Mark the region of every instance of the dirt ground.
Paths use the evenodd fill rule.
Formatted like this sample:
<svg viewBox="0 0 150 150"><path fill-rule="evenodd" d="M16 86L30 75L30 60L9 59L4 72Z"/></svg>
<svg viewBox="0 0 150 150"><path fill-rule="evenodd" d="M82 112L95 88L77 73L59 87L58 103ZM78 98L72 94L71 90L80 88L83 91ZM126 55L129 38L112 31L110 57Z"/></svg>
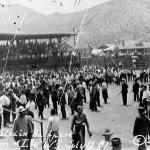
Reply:
<svg viewBox="0 0 150 150"><path fill-rule="evenodd" d="M134 145L132 141L133 139L133 135L132 135L135 118L138 114L137 110L138 106L139 105L135 102L133 101L132 84L134 83L128 83L129 87L128 98L128 106L123 106L122 98L121 95L117 96L120 91L121 91L121 87L114 84L110 85L108 90L110 99L108 100L109 104L104 104L104 102L101 96L100 97L101 105L104 107L99 107L100 112L91 112L89 109L89 103L85 104L84 107L84 112L87 116L89 122L90 128L93 134L93 135L90 139L87 134L86 132L86 144L88 145L87 150L96 150L100 149L100 143L103 139L102 135L105 129L109 128L113 133L112 137L120 137L122 142L122 149L125 150L136 150L137 146ZM70 110L68 106L66 107L68 120L61 120L60 118L60 129L59 146L59 150L69 150L69 143L71 139L70 136L70 129L72 117L70 114ZM14 140L11 136L4 137L0 138L0 150L17 150L19 149L17 143L14 142ZM38 138L34 138L32 141L31 150L41 150L41 139L40 137ZM36 123L35 124L35 135L40 135L40 124ZM49 118L50 114L50 109L46 108L44 112L44 116L45 118ZM44 137L47 127L47 120L43 120ZM9 128L4 128L3 130L11 133L12 131L12 126ZM38 119L37 112L37 110L34 111L35 115L35 118ZM111 148L110 144L105 150L110 149L112 149ZM89 102L89 98L87 98L88 100Z"/></svg>

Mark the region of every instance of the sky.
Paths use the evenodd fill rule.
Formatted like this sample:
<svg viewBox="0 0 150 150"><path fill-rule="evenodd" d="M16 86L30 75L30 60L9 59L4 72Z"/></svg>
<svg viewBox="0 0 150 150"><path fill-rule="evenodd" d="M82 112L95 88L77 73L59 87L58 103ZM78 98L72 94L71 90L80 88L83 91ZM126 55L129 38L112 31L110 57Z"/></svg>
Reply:
<svg viewBox="0 0 150 150"><path fill-rule="evenodd" d="M95 6L104 2L111 1L109 0L0 0L1 2L2 3L11 5L12 4L19 4L27 7L39 12L39 13L46 14L46 15L49 14L57 12L62 13L67 13L74 12L82 10ZM75 3L76 1L76 5Z"/></svg>

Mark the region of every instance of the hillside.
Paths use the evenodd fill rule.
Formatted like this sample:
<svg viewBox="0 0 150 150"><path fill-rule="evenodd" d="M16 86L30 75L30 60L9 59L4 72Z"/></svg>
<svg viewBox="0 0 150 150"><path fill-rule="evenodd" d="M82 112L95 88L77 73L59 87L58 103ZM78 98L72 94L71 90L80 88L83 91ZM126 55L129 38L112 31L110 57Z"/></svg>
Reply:
<svg viewBox="0 0 150 150"><path fill-rule="evenodd" d="M43 15L36 12L31 9L18 5L10 5L12 6L2 8L1 6L0 9L0 33L15 33L17 29L17 28L22 20L22 19L25 14L25 17L23 21L22 26L21 25L19 33L24 34L26 34L31 33L29 34L36 33L47 33L46 29L48 28L48 25L45 18L47 17ZM15 22L16 24L13 23Z"/></svg>
<svg viewBox="0 0 150 150"><path fill-rule="evenodd" d="M86 42L83 43L88 43L88 42L97 47L97 46L102 44L103 43L115 43L119 42L123 40L143 40L145 41L150 40L150 9L145 7L148 5L144 4L141 0L136 0L131 1L127 0L113 0L113 1L106 3L96 7L96 8L90 10L89 15L86 20L85 23L84 30L83 30L85 34L82 35L82 40ZM94 18L92 14L97 14Z"/></svg>
<svg viewBox="0 0 150 150"><path fill-rule="evenodd" d="M90 9L87 15L81 32L80 33L79 43L78 47L87 47L88 43L94 47L97 47L104 43L117 43L123 40L139 40L150 41L150 0L112 0L112 1L101 4L95 7ZM18 22L21 17L18 20L17 15L22 16L27 12L24 22L19 33L29 34L42 33L57 33L72 32L73 27L77 29L80 25L83 16L85 11L78 12L69 14L61 14L57 13L50 15L45 16L25 7L16 5L15 6L6 8L0 8L0 18L1 22L0 29L0 33L14 33L16 30L16 25L13 24L14 21Z"/></svg>

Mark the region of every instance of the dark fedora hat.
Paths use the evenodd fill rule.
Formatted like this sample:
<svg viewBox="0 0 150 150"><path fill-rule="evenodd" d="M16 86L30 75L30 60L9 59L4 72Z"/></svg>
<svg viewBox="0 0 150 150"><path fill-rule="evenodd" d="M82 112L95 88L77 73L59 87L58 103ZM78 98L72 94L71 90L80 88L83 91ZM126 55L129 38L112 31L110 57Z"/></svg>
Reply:
<svg viewBox="0 0 150 150"><path fill-rule="evenodd" d="M121 139L119 138L112 138L111 141L112 146L117 146L121 144L122 144L121 141Z"/></svg>
<svg viewBox="0 0 150 150"><path fill-rule="evenodd" d="M139 113L144 113L145 112L144 107L139 107L138 109Z"/></svg>

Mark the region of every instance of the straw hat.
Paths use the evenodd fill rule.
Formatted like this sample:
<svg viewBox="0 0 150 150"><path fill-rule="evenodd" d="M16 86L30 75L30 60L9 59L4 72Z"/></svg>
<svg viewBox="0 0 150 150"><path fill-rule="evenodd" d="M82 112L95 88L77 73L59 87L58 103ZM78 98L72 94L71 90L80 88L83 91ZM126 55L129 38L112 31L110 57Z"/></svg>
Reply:
<svg viewBox="0 0 150 150"><path fill-rule="evenodd" d="M112 135L113 133L109 130L111 129L105 129L104 133L101 135L105 136L108 135Z"/></svg>
<svg viewBox="0 0 150 150"><path fill-rule="evenodd" d="M143 107L139 107L138 109L139 113L144 113L144 111L145 111Z"/></svg>
<svg viewBox="0 0 150 150"><path fill-rule="evenodd" d="M20 106L18 110L19 113L26 111L26 109L22 106Z"/></svg>

